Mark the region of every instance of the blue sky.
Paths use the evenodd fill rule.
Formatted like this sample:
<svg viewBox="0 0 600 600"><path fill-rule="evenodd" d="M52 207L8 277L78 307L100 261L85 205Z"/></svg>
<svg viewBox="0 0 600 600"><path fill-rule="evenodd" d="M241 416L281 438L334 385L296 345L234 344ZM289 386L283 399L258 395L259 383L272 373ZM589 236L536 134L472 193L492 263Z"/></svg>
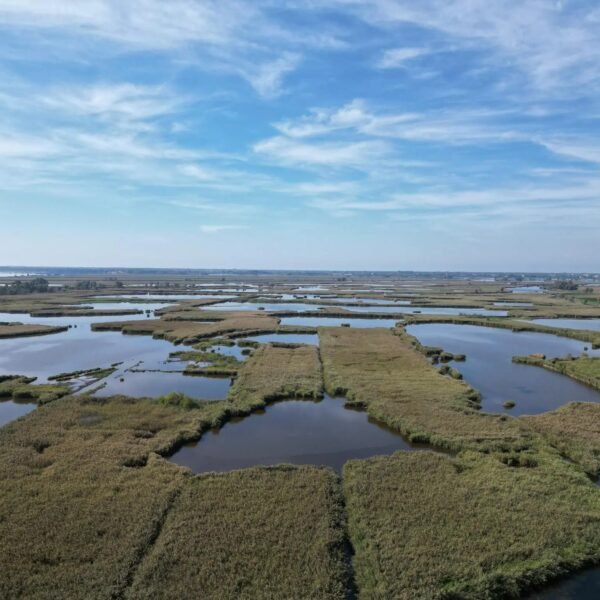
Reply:
<svg viewBox="0 0 600 600"><path fill-rule="evenodd" d="M0 222L2 226L1 264L194 267L467 270L600 270L600 7L594 1L376 0L169 0L0 0Z"/></svg>

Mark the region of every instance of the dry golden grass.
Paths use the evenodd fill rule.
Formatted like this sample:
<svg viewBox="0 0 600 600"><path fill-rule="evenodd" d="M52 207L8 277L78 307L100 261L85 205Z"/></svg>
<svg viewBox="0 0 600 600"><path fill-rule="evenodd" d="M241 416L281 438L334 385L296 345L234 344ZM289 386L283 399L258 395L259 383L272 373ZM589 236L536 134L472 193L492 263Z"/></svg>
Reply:
<svg viewBox="0 0 600 600"><path fill-rule="evenodd" d="M0 324L0 339L9 338L30 336L45 335L63 332L69 329L66 327L51 326L39 324L26 324L16 323L14 324Z"/></svg>
<svg viewBox="0 0 600 600"><path fill-rule="evenodd" d="M240 333L246 334L275 332L278 327L278 319L261 314L253 313L228 313L223 320L215 320L221 313L210 314L202 313L204 318L209 318L212 322L205 323L196 321L160 319L136 321L113 322L93 324L92 328L97 331L114 330L129 334L151 335L157 338L162 338L177 343L193 343L204 339Z"/></svg>
<svg viewBox="0 0 600 600"><path fill-rule="evenodd" d="M584 475L555 456L538 454L538 466L530 468L510 468L493 457L474 453L457 460L427 452L403 453L361 461L349 461L344 468L344 490L347 504L349 531L355 550L354 567L361 600L419 600L456 599L489 600L508 597L515 598L523 591L590 562L600 560L600 494Z"/></svg>
<svg viewBox="0 0 600 600"><path fill-rule="evenodd" d="M589 473L596 476L600 474L600 404L588 403L569 403L554 411L534 416L520 417L531 427L545 437L547 441L572 460L580 464Z"/></svg>
<svg viewBox="0 0 600 600"><path fill-rule="evenodd" d="M317 348L313 346L301 346L293 348L264 345L255 350L242 366L238 374L236 381L230 390L229 397L236 406L257 408L264 406L266 402L287 398L319 398L322 394L322 383L321 366Z"/></svg>
<svg viewBox="0 0 600 600"><path fill-rule="evenodd" d="M0 429L0 597L32 599L62 598L113 598L121 595L141 557L154 539L159 525L183 479L180 471L162 459L152 457L151 451L166 452L170 447L196 435L199 429L209 427L219 417L225 403L208 403L200 409L186 411L161 405L155 402L118 399L101 400L66 397L39 408L25 417ZM147 466L136 468L150 456Z"/></svg>
<svg viewBox="0 0 600 600"><path fill-rule="evenodd" d="M479 413L476 394L463 382L441 375L413 345L417 341L402 330L394 331L383 329L324 328L319 330L320 335L325 387L330 395L344 394L352 401L364 405L370 415L402 433L412 441L427 442L454 450L473 448L489 450L507 450L527 446L533 442L532 438L517 421L509 417Z"/></svg>
<svg viewBox="0 0 600 600"><path fill-rule="evenodd" d="M339 599L348 598L348 574L346 566L343 505L337 479L331 470L312 467L276 467L272 468L255 468L221 474L209 474L190 478L173 504L156 543L141 565L127 598L136 599L192 599L218 600Z"/></svg>

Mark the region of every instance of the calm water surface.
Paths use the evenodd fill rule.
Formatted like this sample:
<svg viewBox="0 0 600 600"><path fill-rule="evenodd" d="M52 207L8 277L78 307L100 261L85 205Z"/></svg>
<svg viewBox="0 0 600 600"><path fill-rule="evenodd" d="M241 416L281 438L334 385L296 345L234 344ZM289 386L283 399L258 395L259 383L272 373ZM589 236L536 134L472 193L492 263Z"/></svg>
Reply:
<svg viewBox="0 0 600 600"><path fill-rule="evenodd" d="M75 327L81 331L85 330L90 331L90 327L92 323L119 321L142 320L148 318L146 314L117 315L107 316L77 316L47 317L33 316L23 313L0 313L0 322L18 322L26 324L39 324L57 326L71 326Z"/></svg>
<svg viewBox="0 0 600 600"><path fill-rule="evenodd" d="M551 318L547 319L531 319L529 322L541 325L563 328L574 329L600 331L600 318L584 319Z"/></svg>
<svg viewBox="0 0 600 600"><path fill-rule="evenodd" d="M302 344L319 345L319 339L317 334L265 334L261 335L251 336L242 339L247 339L263 343L283 343Z"/></svg>
<svg viewBox="0 0 600 600"><path fill-rule="evenodd" d="M202 307L207 310L224 311L257 311L262 309L266 311L307 312L314 311L322 309L324 305L299 303L269 303L231 302L225 302L220 304Z"/></svg>
<svg viewBox="0 0 600 600"><path fill-rule="evenodd" d="M218 345L209 347L207 351L212 351L218 353L228 356L234 356L238 361L242 361L246 360L248 355L242 353L244 349L236 345L232 346Z"/></svg>
<svg viewBox="0 0 600 600"><path fill-rule="evenodd" d="M508 291L514 294L539 293L542 293L546 290L540 286L517 286L519 287L508 288Z"/></svg>
<svg viewBox="0 0 600 600"><path fill-rule="evenodd" d="M150 336L123 335L119 332L92 332L88 323L61 333L42 336L6 339L0 340L0 374L18 374L38 377L38 382L45 382L47 377L61 373L100 367L107 367L114 363L123 362L132 365L140 361L155 364L168 358L170 352L176 351L178 347L167 341L154 339Z"/></svg>
<svg viewBox="0 0 600 600"><path fill-rule="evenodd" d="M349 324L355 328L389 328L394 327L397 321L396 319L369 319L353 318L351 315L343 318L325 317L286 317L281 319L280 324L283 325L319 327L334 326L340 326L343 324Z"/></svg>
<svg viewBox="0 0 600 600"><path fill-rule="evenodd" d="M353 458L366 458L373 455L390 454L398 450L426 449L412 446L398 434L370 420L366 413L344 408L344 399L325 396L322 401L298 400L282 401L268 406L265 410L226 424L222 429L206 433L198 442L184 446L170 458L174 463L192 468L193 472L224 471L260 465L271 465L283 463L329 465L339 472L346 461Z"/></svg>
<svg viewBox="0 0 600 600"><path fill-rule="evenodd" d="M503 310L495 310L479 308L434 307L424 306L409 306L387 307L369 307L341 306L340 308L355 312L384 313L403 313L412 314L416 313L431 314L462 315L491 316L497 316L502 317L507 316L508 312Z"/></svg>
<svg viewBox="0 0 600 600"><path fill-rule="evenodd" d="M32 411L36 408L37 404L33 403L18 403L11 400L0 400L0 427Z"/></svg>
<svg viewBox="0 0 600 600"><path fill-rule="evenodd" d="M231 384L230 378L217 378L201 376L191 376L173 372L119 372L115 373L105 380L106 386L95 393L96 396L108 396L120 394L136 397L157 397L174 392L180 392L192 398L208 400L220 400L225 399Z"/></svg>
<svg viewBox="0 0 600 600"><path fill-rule="evenodd" d="M489 412L505 412L516 415L523 414L535 414L551 410L571 401L600 402L600 393L565 376L537 367L512 363L512 356L542 353L549 357L581 354L589 344L548 334L522 332L467 325L443 324L408 325L407 331L418 338L423 345L442 347L449 352L466 354L467 361L452 363L463 375L467 382L483 394L482 409ZM507 399L516 402L516 407L506 410L502 405ZM600 350L589 353L600 356Z"/></svg>

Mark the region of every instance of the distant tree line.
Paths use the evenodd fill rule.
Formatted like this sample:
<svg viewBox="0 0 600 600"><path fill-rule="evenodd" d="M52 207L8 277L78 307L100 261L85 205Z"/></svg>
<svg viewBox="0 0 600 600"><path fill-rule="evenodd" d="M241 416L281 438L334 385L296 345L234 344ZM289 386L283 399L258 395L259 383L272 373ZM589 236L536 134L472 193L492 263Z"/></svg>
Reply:
<svg viewBox="0 0 600 600"><path fill-rule="evenodd" d="M16 295L38 293L45 293L53 291L46 279L42 278L33 278L35 279L17 280L4 286L0 286L0 295Z"/></svg>
<svg viewBox="0 0 600 600"><path fill-rule="evenodd" d="M573 291L578 290L579 287L577 283L576 283L572 280L561 280L555 284L555 288L560 290Z"/></svg>

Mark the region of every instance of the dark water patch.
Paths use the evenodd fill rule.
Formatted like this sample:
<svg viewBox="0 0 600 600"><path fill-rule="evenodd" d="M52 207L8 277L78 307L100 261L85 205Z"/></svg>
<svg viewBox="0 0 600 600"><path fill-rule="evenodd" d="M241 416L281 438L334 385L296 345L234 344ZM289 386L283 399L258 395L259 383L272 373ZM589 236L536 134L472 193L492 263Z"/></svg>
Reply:
<svg viewBox="0 0 600 600"><path fill-rule="evenodd" d="M526 596L527 600L597 600L600 596L600 568L592 568L562 580L542 590L538 591Z"/></svg>
<svg viewBox="0 0 600 600"><path fill-rule="evenodd" d="M319 345L319 338L317 334L265 334L261 335L251 336L241 339L247 339L263 343L281 343L300 344Z"/></svg>
<svg viewBox="0 0 600 600"><path fill-rule="evenodd" d="M184 446L170 458L174 463L191 468L194 472L225 471L260 465L273 465L282 463L327 465L340 472L343 465L349 459L392 453L398 450L429 449L425 446L413 446L397 433L370 419L365 412L346 408L344 399L325 396L322 401L294 400L277 402L247 417L233 420L220 429L205 433L199 441Z"/></svg>
<svg viewBox="0 0 600 600"><path fill-rule="evenodd" d="M38 405L34 403L22 403L9 400L0 400L0 427L34 410Z"/></svg>
<svg viewBox="0 0 600 600"><path fill-rule="evenodd" d="M600 331L600 318L571 319L565 318L542 318L540 319L531 319L527 321L536 324L554 327L570 329L587 330Z"/></svg>
<svg viewBox="0 0 600 600"><path fill-rule="evenodd" d="M329 326L334 327L341 326L347 324L355 328L393 328L398 321L397 319L371 319L357 318L350 316L341 318L331 317L285 317L281 319L280 324L283 325L302 326L317 327L325 327Z"/></svg>
<svg viewBox="0 0 600 600"><path fill-rule="evenodd" d="M149 371L145 372L129 371L117 373L102 381L107 384L95 393L96 396L108 396L120 394L135 397L147 397L154 398L166 395L173 392L179 392L196 399L211 400L221 400L225 399L231 384L230 378L222 378L199 376L191 376L180 373Z"/></svg>
<svg viewBox="0 0 600 600"><path fill-rule="evenodd" d="M466 362L452 361L448 363L460 371L467 382L482 393L482 409L488 412L502 412L513 415L536 414L552 410L570 401L600 402L600 393L563 375L537 367L512 363L512 356L542 353L549 357L564 356L568 354L580 355L589 344L580 341L547 334L524 332L516 333L508 330L468 325L446 324L422 324L408 326L407 331L418 338L423 345L440 347L449 352L466 355ZM503 406L506 401L513 401L516 405L511 408ZM592 355L600 355L600 351L592 351Z"/></svg>

